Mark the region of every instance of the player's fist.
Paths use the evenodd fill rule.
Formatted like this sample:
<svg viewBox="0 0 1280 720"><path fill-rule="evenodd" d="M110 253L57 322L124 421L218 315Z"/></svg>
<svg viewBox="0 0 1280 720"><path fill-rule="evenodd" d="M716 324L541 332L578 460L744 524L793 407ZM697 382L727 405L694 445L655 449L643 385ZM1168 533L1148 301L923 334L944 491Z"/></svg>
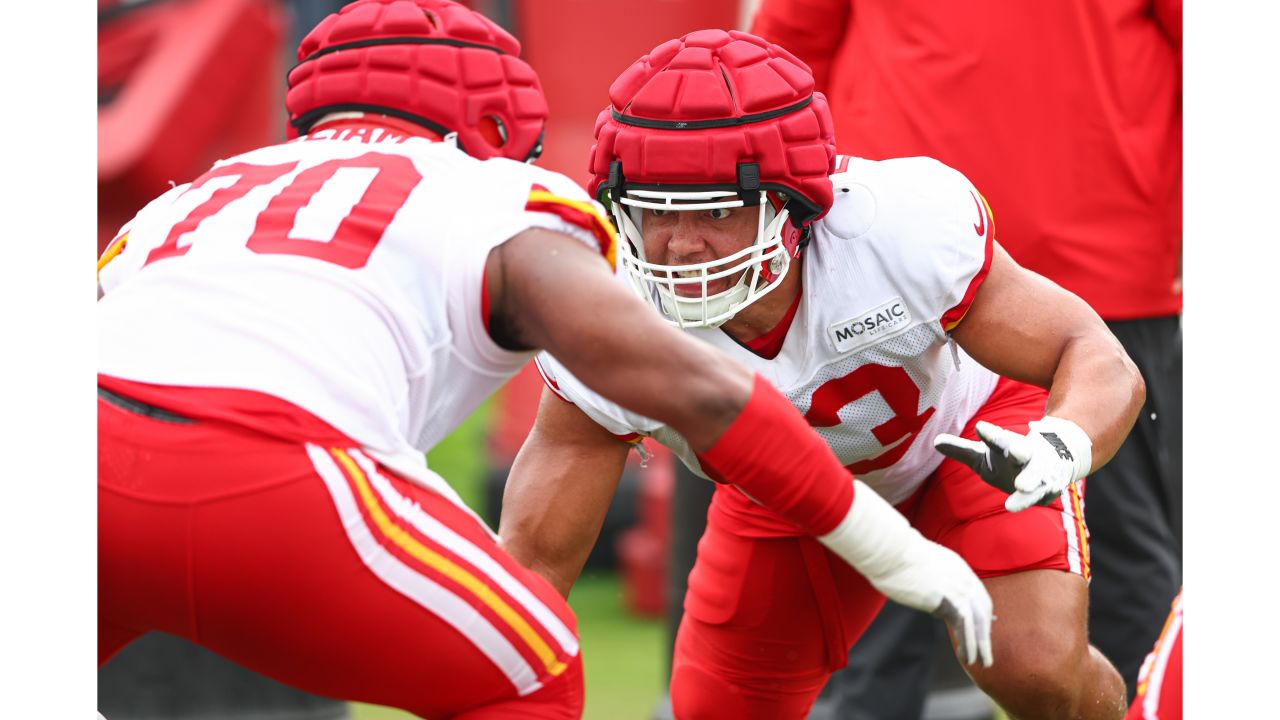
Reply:
<svg viewBox="0 0 1280 720"><path fill-rule="evenodd" d="M1090 469L1092 443L1082 429L1071 421L1054 417L1046 417L1038 421L1031 422L1025 435L982 421L977 422L976 431L980 441L969 440L951 434L941 434L934 439L934 447L944 455L970 467L987 483L1009 494L1004 506L1011 512L1018 512L1034 505L1047 505L1061 495L1070 484L1084 477Z"/></svg>

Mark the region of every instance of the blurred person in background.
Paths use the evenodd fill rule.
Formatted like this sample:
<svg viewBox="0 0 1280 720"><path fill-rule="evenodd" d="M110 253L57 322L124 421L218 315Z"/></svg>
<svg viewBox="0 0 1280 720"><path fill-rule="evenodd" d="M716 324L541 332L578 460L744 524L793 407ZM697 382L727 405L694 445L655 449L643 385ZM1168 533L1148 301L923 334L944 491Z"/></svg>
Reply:
<svg viewBox="0 0 1280 720"><path fill-rule="evenodd" d="M597 122L590 191L610 204L623 248L617 283L635 289L668 322L773 381L826 441L865 494L879 493L927 536L959 552L988 586L999 620L992 628L994 666L968 666L981 687L1022 718L1121 718L1125 712L1124 687L1114 667L1088 643L1086 621L1089 555L1077 481L1109 460L1131 427L1143 397L1142 378L1100 318L1081 299L1016 264L997 242L990 209L964 175L928 157L878 162L829 154L833 122L807 68L783 48L746 33L703 30L661 44L618 76ZM742 488L719 484L691 576L673 662L670 698L677 718L801 718L886 598ZM551 350L537 357L546 385L536 422L509 476L499 533L510 553L568 593L592 544L630 448L644 435L664 444L700 477L720 479L679 428L621 407L593 391ZM771 433L763 428L748 453L761 454Z"/></svg>
<svg viewBox="0 0 1280 720"><path fill-rule="evenodd" d="M990 663L990 601L982 583L954 552L924 539L872 492L860 490L799 414L765 380L669 327L613 278L615 235L596 205L566 177L528 164L540 153L547 109L536 74L520 58L517 40L481 15L449 0L358 0L326 18L302 40L286 97L292 141L234 156L150 202L110 243L99 262L99 663L154 629L189 639L259 672L310 692L401 708L425 717L518 718L578 717L583 703L581 659L573 612L549 584L504 553L494 535L425 464L424 453L544 346L604 396L680 428L711 468L811 535L897 600L943 617L955 628L968 662Z"/></svg>
<svg viewBox="0 0 1280 720"><path fill-rule="evenodd" d="M297 47L308 32L322 21L328 15L336 12L346 4L340 0L285 0L284 4L288 8L291 30L290 47Z"/></svg>
<svg viewBox="0 0 1280 720"><path fill-rule="evenodd" d="M813 69L818 89L828 94L841 152L872 159L918 155L932 156L966 173L999 211L1000 240L1015 261L1082 297L1101 315L1141 371L1148 393L1133 431L1108 465L1089 476L1085 513L1097 559L1090 587L1090 638L1120 671L1132 699L1141 661L1158 635L1169 603L1181 586L1182 452L1181 242L1182 228L1182 0L1023 2L1016 0L881 3L856 0L761 0L751 31L788 48ZM926 617L892 607L851 657L850 666L836 684L845 716L900 720L919 717L919 706L903 707L922 697L933 653L922 649L940 629Z"/></svg>

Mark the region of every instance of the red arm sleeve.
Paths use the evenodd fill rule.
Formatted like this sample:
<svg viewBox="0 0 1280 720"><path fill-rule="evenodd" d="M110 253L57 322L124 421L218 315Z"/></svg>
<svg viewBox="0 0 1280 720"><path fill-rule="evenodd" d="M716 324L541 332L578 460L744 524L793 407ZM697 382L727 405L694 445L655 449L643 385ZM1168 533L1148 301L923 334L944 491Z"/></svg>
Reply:
<svg viewBox="0 0 1280 720"><path fill-rule="evenodd" d="M749 402L713 447L698 457L703 469L718 482L731 482L760 504L814 536L824 535L832 531L848 513L854 498L853 478L791 404L766 381L756 374Z"/></svg>
<svg viewBox="0 0 1280 720"><path fill-rule="evenodd" d="M851 0L763 0L752 20L750 32L782 46L810 66L815 78L817 90L828 92L832 60L843 39L851 11Z"/></svg>

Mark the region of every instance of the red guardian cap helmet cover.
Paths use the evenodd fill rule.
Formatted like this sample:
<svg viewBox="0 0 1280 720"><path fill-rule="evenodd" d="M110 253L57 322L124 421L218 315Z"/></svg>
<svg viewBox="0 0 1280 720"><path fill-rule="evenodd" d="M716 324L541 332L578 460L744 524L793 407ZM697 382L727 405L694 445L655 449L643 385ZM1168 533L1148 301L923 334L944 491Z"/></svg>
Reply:
<svg viewBox="0 0 1280 720"><path fill-rule="evenodd" d="M548 108L537 75L519 56L520 44L514 37L484 16L452 0L357 0L325 18L301 42L297 52L298 64L289 72L286 99L290 138L309 132L312 125L327 114L356 111L383 114L417 123L443 136L456 132L458 146L475 158L503 157L526 162L539 156Z"/></svg>
<svg viewBox="0 0 1280 720"><path fill-rule="evenodd" d="M609 201L624 241L623 263L643 298L655 305L672 323L684 327L717 326L777 286L808 237L808 225L831 209L835 154L833 124L824 95L816 92L810 68L783 48L745 32L704 29L661 44L622 73L610 87L610 105L598 116L589 167L593 176L588 190L596 197ZM641 229L642 209L694 211L761 205L757 242L743 251L711 263L679 267L656 265L645 260ZM707 295L708 284L725 277L739 279L729 290ZM700 296L688 289L702 285Z"/></svg>

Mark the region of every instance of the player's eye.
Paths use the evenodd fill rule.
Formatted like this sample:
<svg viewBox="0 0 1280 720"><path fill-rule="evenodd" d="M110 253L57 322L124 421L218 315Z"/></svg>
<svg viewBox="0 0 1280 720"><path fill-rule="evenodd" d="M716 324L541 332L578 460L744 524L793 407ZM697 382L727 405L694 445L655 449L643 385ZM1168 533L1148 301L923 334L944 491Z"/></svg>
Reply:
<svg viewBox="0 0 1280 720"><path fill-rule="evenodd" d="M709 210L708 209L708 214L712 219L719 220L727 219L731 214L731 210L728 208L714 208Z"/></svg>
<svg viewBox="0 0 1280 720"><path fill-rule="evenodd" d="M658 217L663 217L667 215L671 211L664 209L651 208L649 211L653 216Z"/></svg>

